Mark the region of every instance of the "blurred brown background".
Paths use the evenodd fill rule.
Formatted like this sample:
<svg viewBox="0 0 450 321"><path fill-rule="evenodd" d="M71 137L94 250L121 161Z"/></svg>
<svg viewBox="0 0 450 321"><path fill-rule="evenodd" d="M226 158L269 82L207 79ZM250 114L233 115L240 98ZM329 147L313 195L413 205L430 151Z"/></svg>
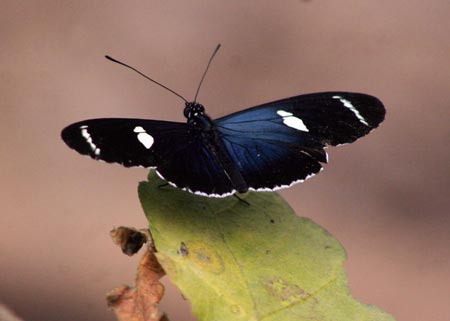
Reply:
<svg viewBox="0 0 450 321"><path fill-rule="evenodd" d="M61 128L73 122L92 117L136 117L183 121L181 100L135 74L103 59L105 53L124 60L184 95L192 98L209 56L217 42L224 44L207 77L199 98L213 118L264 102L302 93L335 90L366 92L380 97L388 109L387 117L381 128L354 144L329 150L331 162L319 176L282 193L299 214L310 217L337 237L347 250L349 258L346 264L352 294L361 301L374 304L403 321L447 321L450 315L450 237L449 192L450 4L449 0L369 1L238 1L36 1L2 0L0 15L0 130L1 175L0 299L27 320L113 320L114 316L105 306L104 293L115 286L133 281L137 259L125 257L111 242L108 233L113 226L124 225L143 227L147 225L136 194L137 183L146 178L146 169L128 169L96 162L77 154L65 146L59 137ZM188 304L166 278L167 293L162 306L174 321L193 321Z"/></svg>

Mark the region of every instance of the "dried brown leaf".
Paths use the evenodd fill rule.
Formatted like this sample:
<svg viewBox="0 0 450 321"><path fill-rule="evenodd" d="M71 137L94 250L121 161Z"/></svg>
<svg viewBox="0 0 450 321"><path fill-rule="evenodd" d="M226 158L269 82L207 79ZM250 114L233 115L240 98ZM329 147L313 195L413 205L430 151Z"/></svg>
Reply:
<svg viewBox="0 0 450 321"><path fill-rule="evenodd" d="M153 251L147 249L139 264L134 288L127 286L118 287L110 291L107 295L107 300L108 304L114 311L119 321L159 321L168 320L166 316L160 313L158 309L158 305L164 294L164 287L159 280L166 274L158 262Z"/></svg>

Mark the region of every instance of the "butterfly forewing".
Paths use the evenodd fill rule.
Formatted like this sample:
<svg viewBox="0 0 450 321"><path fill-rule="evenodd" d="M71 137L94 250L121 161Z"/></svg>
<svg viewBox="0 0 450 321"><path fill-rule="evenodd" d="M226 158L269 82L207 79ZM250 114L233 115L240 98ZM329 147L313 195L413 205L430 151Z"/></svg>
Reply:
<svg viewBox="0 0 450 321"><path fill-rule="evenodd" d="M183 147L187 136L188 126L184 123L151 120L112 118L106 118L104 119L93 119L79 122L66 127L62 132L62 137L68 146L82 154L91 156L92 158L109 162L118 163L128 167L134 166L155 167L167 158L166 156L170 153L170 148Z"/></svg>
<svg viewBox="0 0 450 321"><path fill-rule="evenodd" d="M320 93L301 95L268 103L225 116L216 120L219 125L228 129L241 130L248 128L254 131L264 123L271 123L283 126L277 128L268 126L270 130L278 135L291 135L293 129L307 134L312 138L319 140L324 144L335 145L350 143L365 135L375 128L384 120L385 112L383 105L377 98L365 94L341 92L325 92Z"/></svg>

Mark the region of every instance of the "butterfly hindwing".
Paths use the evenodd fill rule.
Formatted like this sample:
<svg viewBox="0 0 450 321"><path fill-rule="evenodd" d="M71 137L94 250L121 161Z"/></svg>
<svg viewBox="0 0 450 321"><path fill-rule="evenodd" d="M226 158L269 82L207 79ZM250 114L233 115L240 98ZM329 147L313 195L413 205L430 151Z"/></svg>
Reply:
<svg viewBox="0 0 450 321"><path fill-rule="evenodd" d="M322 167L319 161L326 161L326 153L320 148L302 148L293 144L278 140L270 140L258 138L252 139L235 136L224 136L225 145L234 161L235 161L248 185L251 190L272 190L290 186L292 183L304 180L320 171Z"/></svg>
<svg viewBox="0 0 450 321"><path fill-rule="evenodd" d="M233 187L224 170L221 166L218 160L208 149L200 137L195 137L185 144L185 148L176 150L171 148L166 157L166 161L157 167L157 172L166 180L176 187L184 189L196 194L207 196L221 197L229 195L235 192Z"/></svg>

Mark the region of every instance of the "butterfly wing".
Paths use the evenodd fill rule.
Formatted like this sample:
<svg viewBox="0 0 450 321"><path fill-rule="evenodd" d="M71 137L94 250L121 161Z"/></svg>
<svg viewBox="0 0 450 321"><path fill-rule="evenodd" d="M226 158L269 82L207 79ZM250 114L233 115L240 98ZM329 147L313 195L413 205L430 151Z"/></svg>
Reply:
<svg viewBox="0 0 450 321"><path fill-rule="evenodd" d="M382 104L377 98L363 94L339 92L326 92L293 97L261 105L217 119L215 123L219 132L230 155L239 168L250 189L257 190L272 190L289 186L296 182L300 182L315 174L321 170L321 163L327 163L327 156L323 148L327 145L338 145L352 142L368 133L382 122L385 114L385 110Z"/></svg>
<svg viewBox="0 0 450 321"><path fill-rule="evenodd" d="M203 141L197 137L197 139L191 140L186 146L186 148L175 149L171 148L169 155L166 156L166 161L158 166L157 171L160 176L176 187L181 188L195 194L199 195L215 197L223 197L231 195L235 192L231 182L220 163L214 154L209 151Z"/></svg>
<svg viewBox="0 0 450 321"><path fill-rule="evenodd" d="M111 163L118 163L128 167L134 166L153 167L157 166L164 158L168 150L167 146L183 146L185 140L179 141L180 138L186 137L187 125L182 123L137 119L105 118L103 119L93 119L75 123L65 128L62 132L62 138L69 147L84 155L88 155L95 159Z"/></svg>
<svg viewBox="0 0 450 321"><path fill-rule="evenodd" d="M332 92L298 96L266 104L235 113L216 120L214 128L224 144L216 147L224 148L250 188L254 190L270 190L288 186L296 182L301 181L321 170L321 163L327 162L327 156L323 148L327 145L335 145L349 143L366 134L384 119L385 110L380 101L372 96L361 94ZM228 173L225 172L218 155L209 149L213 145L213 141L206 141L201 132L193 133L190 126L184 123L136 119L112 119L108 118L83 121L71 125L63 130L62 137L66 144L80 153L102 161L119 163L127 167L134 166L157 167L157 172L171 184L194 193L216 197L229 195L235 192Z"/></svg>
<svg viewBox="0 0 450 321"><path fill-rule="evenodd" d="M199 194L218 196L233 192L231 184L223 171L197 135L193 135L186 123L136 119L105 118L88 120L75 123L65 128L62 132L62 138L69 147L84 155L88 155L94 159L112 163L118 163L127 167L136 166L157 168L157 173L174 186Z"/></svg>

